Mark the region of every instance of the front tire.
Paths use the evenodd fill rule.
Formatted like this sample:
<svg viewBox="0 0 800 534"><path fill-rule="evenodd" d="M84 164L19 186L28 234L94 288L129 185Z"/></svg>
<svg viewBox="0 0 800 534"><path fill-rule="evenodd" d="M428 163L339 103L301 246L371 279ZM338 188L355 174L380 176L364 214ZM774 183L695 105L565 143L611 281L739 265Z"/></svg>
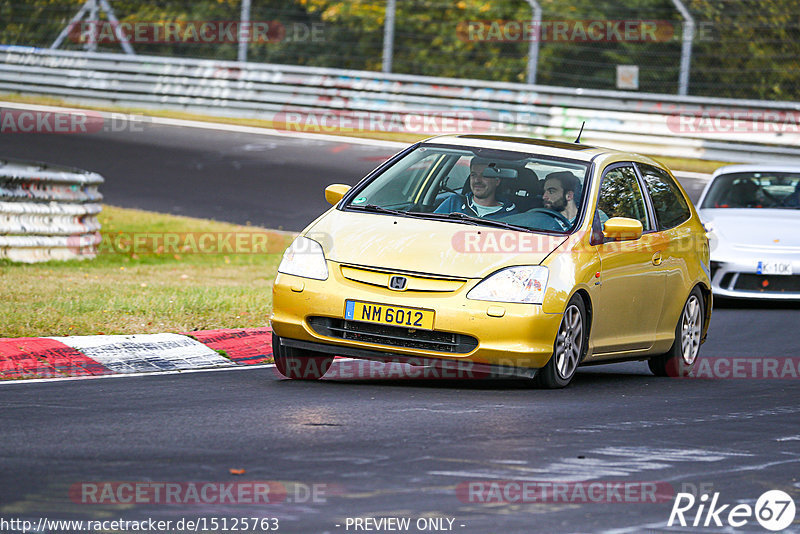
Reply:
<svg viewBox="0 0 800 534"><path fill-rule="evenodd" d="M279 337L273 333L272 336L272 342L273 356L277 370L284 376L290 379L303 380L316 380L321 379L330 367L334 358L324 353L309 351L301 351L295 348L283 346L280 341Z"/></svg>
<svg viewBox="0 0 800 534"><path fill-rule="evenodd" d="M703 297L699 288L695 287L690 294L684 306L677 324L675 334L675 339L671 348L667 353L652 358L647 362L651 371L655 376L687 377L697 364L704 323L705 314Z"/></svg>
<svg viewBox="0 0 800 534"><path fill-rule="evenodd" d="M572 380L580 363L586 354L588 347L588 327L584 302L580 296L576 295L568 302L554 345L553 355L545 366L539 370L535 378L536 383L541 387L552 389L566 387Z"/></svg>

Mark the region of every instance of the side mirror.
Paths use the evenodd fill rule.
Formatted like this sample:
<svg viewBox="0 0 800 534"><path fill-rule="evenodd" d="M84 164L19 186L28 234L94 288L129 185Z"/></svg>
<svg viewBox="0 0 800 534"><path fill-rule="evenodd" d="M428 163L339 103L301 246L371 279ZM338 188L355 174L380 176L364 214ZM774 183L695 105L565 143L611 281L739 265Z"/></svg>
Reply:
<svg viewBox="0 0 800 534"><path fill-rule="evenodd" d="M350 190L351 186L343 184L333 184L328 186L325 190L325 197L326 201L332 205L336 206L346 193Z"/></svg>
<svg viewBox="0 0 800 534"><path fill-rule="evenodd" d="M622 217L614 217L607 220L603 227L603 235L607 238L611 238L622 241L639 239L643 233L643 227L641 222L635 219Z"/></svg>

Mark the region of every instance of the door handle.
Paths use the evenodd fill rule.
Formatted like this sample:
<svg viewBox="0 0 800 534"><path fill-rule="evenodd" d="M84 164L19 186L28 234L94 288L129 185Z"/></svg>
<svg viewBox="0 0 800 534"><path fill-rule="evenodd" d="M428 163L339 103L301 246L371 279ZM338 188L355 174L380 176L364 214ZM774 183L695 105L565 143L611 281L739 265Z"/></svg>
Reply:
<svg viewBox="0 0 800 534"><path fill-rule="evenodd" d="M657 266L661 264L662 262L662 256L661 252L656 252L652 257L652 263Z"/></svg>

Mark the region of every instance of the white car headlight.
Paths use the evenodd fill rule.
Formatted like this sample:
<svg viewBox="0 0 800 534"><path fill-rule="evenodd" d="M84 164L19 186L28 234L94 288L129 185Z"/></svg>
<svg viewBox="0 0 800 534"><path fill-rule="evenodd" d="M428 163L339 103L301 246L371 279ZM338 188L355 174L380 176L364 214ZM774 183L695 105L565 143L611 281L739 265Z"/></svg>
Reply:
<svg viewBox="0 0 800 534"><path fill-rule="evenodd" d="M327 266L323 250L321 245L315 241L303 236L298 236L284 253L280 264L278 268L278 272L312 279L325 280L328 278L328 273Z"/></svg>
<svg viewBox="0 0 800 534"><path fill-rule="evenodd" d="M548 268L541 266L518 266L504 269L486 278L473 288L466 296L470 299L503 302L542 304L548 280Z"/></svg>

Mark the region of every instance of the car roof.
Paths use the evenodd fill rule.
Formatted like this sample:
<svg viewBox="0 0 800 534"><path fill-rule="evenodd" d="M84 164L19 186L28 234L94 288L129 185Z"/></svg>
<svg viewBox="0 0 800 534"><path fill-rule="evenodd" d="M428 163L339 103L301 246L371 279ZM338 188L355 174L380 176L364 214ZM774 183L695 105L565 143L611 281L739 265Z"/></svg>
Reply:
<svg viewBox="0 0 800 534"><path fill-rule="evenodd" d="M696 204L699 209L712 209L710 208L701 208L712 185L718 177L729 174L755 172L763 172L768 173L772 172L781 173L800 173L800 165L782 164L739 164L735 165L729 165L721 167L715 170L711 178L705 186Z"/></svg>
<svg viewBox="0 0 800 534"><path fill-rule="evenodd" d="M606 148L602 148L589 145L552 140L532 138L519 136L479 134L462 134L460 135L443 135L427 139L422 143L431 144L443 144L455 146L487 148L503 150L510 150L529 153L534 151L538 154L561 157L583 161L590 161L600 155L613 155L636 156L638 158L649 159L633 154Z"/></svg>
<svg viewBox="0 0 800 534"><path fill-rule="evenodd" d="M718 168L713 174L713 178L716 178L718 175L727 174L749 172L775 172L796 173L800 173L800 165L796 165L786 164L782 165L778 164L765 164L761 165L757 164L743 164L739 165L729 165Z"/></svg>

